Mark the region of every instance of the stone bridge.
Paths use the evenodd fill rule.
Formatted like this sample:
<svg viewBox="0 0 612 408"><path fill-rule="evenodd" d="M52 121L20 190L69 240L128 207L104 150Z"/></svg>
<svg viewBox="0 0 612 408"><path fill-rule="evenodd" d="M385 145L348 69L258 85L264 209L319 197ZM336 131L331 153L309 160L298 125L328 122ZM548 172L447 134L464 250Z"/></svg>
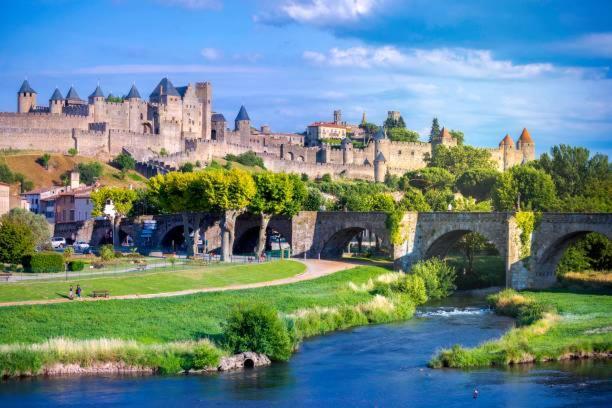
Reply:
<svg viewBox="0 0 612 408"><path fill-rule="evenodd" d="M392 243L387 225L387 214L380 212L301 212L293 217L272 217L268 227L268 233L279 234L290 244L294 256L332 258L340 256L350 241L359 233L366 230L375 235L381 247L392 255L396 268L407 271L414 262L433 257L444 257L457 241L464 235L470 232L479 233L495 246L505 262L506 286L519 289L545 287L554 283L556 266L564 250L572 242L590 232L598 232L612 239L612 214L580 214L546 213L542 215L532 235L530 244L522 252L521 233L514 213L502 213L498 212L480 213L440 212L432 213L405 213L399 228L400 242ZM154 249L175 250L183 243L183 217L179 215L157 215L126 219L122 222L120 234L133 236L136 245L141 251ZM234 247L234 253L251 253L256 244L259 221L257 217L245 213L237 219ZM208 252L218 250L221 244L218 215L202 214L200 230L203 241L202 249ZM67 238L76 236L85 240L91 239L91 244L95 246L108 236L109 223L97 222L84 228L75 227ZM142 232L154 221L155 228L147 234Z"/></svg>

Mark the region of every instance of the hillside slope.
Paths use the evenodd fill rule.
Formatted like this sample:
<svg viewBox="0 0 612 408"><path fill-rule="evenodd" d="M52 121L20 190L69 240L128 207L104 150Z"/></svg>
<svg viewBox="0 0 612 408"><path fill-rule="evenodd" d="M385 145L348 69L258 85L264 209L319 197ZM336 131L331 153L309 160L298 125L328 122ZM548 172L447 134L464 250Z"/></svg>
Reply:
<svg viewBox="0 0 612 408"><path fill-rule="evenodd" d="M78 156L71 156L59 154L52 154L48 171L37 162L43 152L27 152L7 153L5 152L0 155L0 163L4 163L14 172L18 172L24 174L28 180L32 181L35 189L36 188L62 184L61 177L64 174L74 169L78 163L97 161L95 159ZM103 175L99 181L102 185L108 185L124 187L131 185L136 188L144 185L146 181L144 177L133 171L128 172L123 180L119 177L120 171L101 161L104 169Z"/></svg>

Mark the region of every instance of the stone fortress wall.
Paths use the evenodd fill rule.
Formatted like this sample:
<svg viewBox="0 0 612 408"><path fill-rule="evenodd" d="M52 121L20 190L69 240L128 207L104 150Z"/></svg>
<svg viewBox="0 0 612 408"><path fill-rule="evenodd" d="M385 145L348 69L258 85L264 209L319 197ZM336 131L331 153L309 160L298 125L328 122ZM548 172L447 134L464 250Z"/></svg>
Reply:
<svg viewBox="0 0 612 408"><path fill-rule="evenodd" d="M250 151L262 157L267 168L273 171L304 173L311 177L319 177L325 174L337 177L382 181L387 173L398 175L425 167L427 158L433 154L435 145L455 146L456 142L445 129L431 143L415 142L394 142L379 134L363 148L355 148L349 139L344 139L341 145L305 146L304 135L292 133L275 133L266 125L254 129L244 106L240 109L231 130L222 114L212 112L212 85L207 81L180 87L175 87L170 80L164 77L145 101L134 85L123 98L105 97L99 85L85 102L72 87L64 98L57 88L49 100L48 106L36 106L37 94L25 80L18 92L18 113L0 113L0 149L40 150L64 154L73 147L82 155L109 159L123 151L130 152L139 163L138 169L148 176L176 169L186 162L208 164L216 157L224 157L228 154L238 155ZM526 128L516 143L507 134L497 148L488 148L500 171L535 158L535 145Z"/></svg>

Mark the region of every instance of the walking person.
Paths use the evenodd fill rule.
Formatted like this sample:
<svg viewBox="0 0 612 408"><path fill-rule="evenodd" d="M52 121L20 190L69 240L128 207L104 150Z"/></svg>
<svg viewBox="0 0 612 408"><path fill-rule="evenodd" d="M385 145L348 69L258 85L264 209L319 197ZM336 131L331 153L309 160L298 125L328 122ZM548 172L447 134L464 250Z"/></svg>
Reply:
<svg viewBox="0 0 612 408"><path fill-rule="evenodd" d="M69 299L72 300L74 299L74 292L73 287L74 286L70 285L69 292Z"/></svg>
<svg viewBox="0 0 612 408"><path fill-rule="evenodd" d="M80 286L81 285L77 285L76 292L77 297L80 301L81 297L81 294L82 290Z"/></svg>

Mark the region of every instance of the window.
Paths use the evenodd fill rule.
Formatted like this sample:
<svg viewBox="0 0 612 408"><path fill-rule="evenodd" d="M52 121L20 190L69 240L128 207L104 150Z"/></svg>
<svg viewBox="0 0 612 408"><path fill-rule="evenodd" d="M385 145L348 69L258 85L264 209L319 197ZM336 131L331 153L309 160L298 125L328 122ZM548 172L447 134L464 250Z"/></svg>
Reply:
<svg viewBox="0 0 612 408"><path fill-rule="evenodd" d="M70 210L70 221L74 221L75 219L75 210Z"/></svg>
<svg viewBox="0 0 612 408"><path fill-rule="evenodd" d="M74 203L75 202L75 198L73 194L71 197L70 195L70 203Z"/></svg>

